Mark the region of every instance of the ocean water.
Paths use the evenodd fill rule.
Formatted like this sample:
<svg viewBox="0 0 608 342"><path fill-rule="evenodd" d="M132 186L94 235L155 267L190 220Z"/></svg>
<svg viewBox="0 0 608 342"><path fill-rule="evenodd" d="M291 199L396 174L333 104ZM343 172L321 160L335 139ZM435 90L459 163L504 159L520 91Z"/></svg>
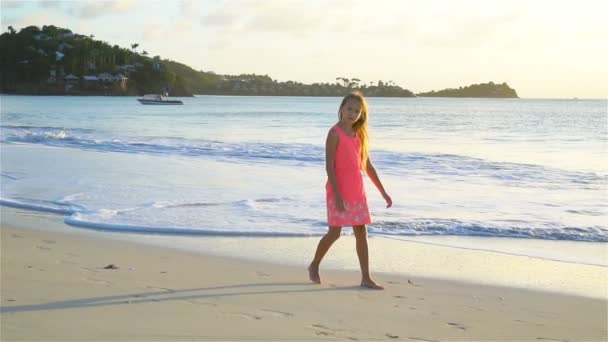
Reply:
<svg viewBox="0 0 608 342"><path fill-rule="evenodd" d="M340 98L201 96L183 99L184 106L143 106L132 97L43 97L2 95L0 99L1 205L57 213L73 228L130 233L147 233L171 236L225 236L245 237L320 236L326 232L324 146L327 131L336 121ZM395 205L388 210L375 187L366 179L367 191L374 222L369 227L370 235L404 240L416 236L452 236L595 242L608 242L608 117L607 100L386 98L370 98L371 157Z"/></svg>

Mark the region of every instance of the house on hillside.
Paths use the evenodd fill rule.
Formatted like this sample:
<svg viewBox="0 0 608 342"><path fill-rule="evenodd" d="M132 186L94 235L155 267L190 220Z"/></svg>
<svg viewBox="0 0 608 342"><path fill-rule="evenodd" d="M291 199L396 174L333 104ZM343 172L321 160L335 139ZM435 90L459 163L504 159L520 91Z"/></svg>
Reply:
<svg viewBox="0 0 608 342"><path fill-rule="evenodd" d="M126 89L128 78L125 76L119 73L113 77L113 81L118 84L122 89Z"/></svg>
<svg viewBox="0 0 608 342"><path fill-rule="evenodd" d="M125 65L121 65L117 67L128 75L133 71L135 71L135 66L131 64L123 64Z"/></svg>
<svg viewBox="0 0 608 342"><path fill-rule="evenodd" d="M64 79L66 82L73 81L78 81L79 79L78 77L70 73L71 74L66 75L64 78Z"/></svg>
<svg viewBox="0 0 608 342"><path fill-rule="evenodd" d="M98 86L98 80L97 76L93 75L85 75L81 77L81 84L83 89L96 89Z"/></svg>
<svg viewBox="0 0 608 342"><path fill-rule="evenodd" d="M80 78L72 74L68 74L68 75L64 77L65 85L65 91L69 91L74 88L78 86L79 79Z"/></svg>
<svg viewBox="0 0 608 342"><path fill-rule="evenodd" d="M110 83L114 81L114 76L108 73L102 73L96 76L99 82L106 83Z"/></svg>

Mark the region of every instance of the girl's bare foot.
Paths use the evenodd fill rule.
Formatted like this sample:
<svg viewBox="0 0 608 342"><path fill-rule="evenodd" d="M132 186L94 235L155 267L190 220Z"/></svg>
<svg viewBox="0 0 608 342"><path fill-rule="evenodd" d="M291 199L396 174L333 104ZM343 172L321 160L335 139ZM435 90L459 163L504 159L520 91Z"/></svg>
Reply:
<svg viewBox="0 0 608 342"><path fill-rule="evenodd" d="M361 285L361 287L364 287L377 290L383 290L384 288L384 287L376 283L372 280L370 279L366 279L368 280L362 280Z"/></svg>
<svg viewBox="0 0 608 342"><path fill-rule="evenodd" d="M316 267L312 265L312 264L308 267L309 277L312 282L320 284L321 282L319 273L317 265Z"/></svg>

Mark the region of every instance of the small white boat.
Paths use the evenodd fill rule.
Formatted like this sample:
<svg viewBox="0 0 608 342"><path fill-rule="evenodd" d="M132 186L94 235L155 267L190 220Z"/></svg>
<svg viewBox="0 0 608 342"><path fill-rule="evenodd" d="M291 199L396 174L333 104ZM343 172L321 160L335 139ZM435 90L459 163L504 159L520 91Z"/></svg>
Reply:
<svg viewBox="0 0 608 342"><path fill-rule="evenodd" d="M163 97L162 95L158 94L146 94L141 98L137 99L141 104L148 105L183 105L183 102L179 100L169 100Z"/></svg>

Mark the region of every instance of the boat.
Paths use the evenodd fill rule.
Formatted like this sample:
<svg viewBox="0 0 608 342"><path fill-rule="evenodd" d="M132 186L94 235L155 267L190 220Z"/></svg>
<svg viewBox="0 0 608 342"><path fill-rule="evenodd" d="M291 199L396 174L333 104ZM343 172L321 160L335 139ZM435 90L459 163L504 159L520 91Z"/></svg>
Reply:
<svg viewBox="0 0 608 342"><path fill-rule="evenodd" d="M146 94L141 98L137 99L141 104L148 105L183 105L183 102L179 100L169 100L167 99L163 96L159 94Z"/></svg>

